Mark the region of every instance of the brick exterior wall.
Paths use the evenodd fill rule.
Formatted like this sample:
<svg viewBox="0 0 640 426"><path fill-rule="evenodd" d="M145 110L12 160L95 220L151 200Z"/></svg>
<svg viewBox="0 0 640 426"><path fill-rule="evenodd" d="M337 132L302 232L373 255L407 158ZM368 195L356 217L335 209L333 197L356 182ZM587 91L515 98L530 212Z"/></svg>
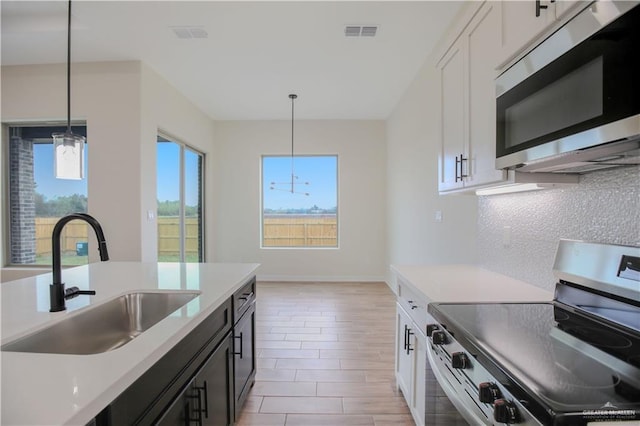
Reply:
<svg viewBox="0 0 640 426"><path fill-rule="evenodd" d="M10 163L9 167L10 191L10 260L11 264L30 264L36 261L35 203L34 162L33 142L29 140L24 140L20 137L12 136L10 140Z"/></svg>

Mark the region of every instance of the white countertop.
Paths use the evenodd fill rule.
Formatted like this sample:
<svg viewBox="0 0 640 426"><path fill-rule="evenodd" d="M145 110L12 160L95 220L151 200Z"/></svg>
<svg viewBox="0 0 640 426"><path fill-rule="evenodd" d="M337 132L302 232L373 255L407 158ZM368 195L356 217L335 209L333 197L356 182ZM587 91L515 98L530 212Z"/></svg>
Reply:
<svg viewBox="0 0 640 426"><path fill-rule="evenodd" d="M87 306L99 304L133 290L170 290L201 291L200 295L180 309L122 347L105 353L90 355L74 355L1 352L2 411L1 425L39 425L86 424L219 306L255 273L259 264L189 264L167 263L106 262L63 270L62 277L67 287L76 286L97 291L95 296L82 295L67 301L67 311L48 313L51 273L0 284L2 303L2 345L74 314Z"/></svg>
<svg viewBox="0 0 640 426"><path fill-rule="evenodd" d="M428 303L460 303L471 302L475 303L508 302L547 302L553 300L554 293L515 279L472 265L436 265L432 266L418 265L392 265L391 268L399 277L426 296Z"/></svg>

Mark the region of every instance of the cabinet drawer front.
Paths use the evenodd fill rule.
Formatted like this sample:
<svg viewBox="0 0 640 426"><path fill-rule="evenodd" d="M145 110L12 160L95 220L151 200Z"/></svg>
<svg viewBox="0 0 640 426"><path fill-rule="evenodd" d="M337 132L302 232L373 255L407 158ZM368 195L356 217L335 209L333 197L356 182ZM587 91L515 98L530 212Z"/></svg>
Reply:
<svg viewBox="0 0 640 426"><path fill-rule="evenodd" d="M255 301L256 281L255 277L253 277L244 285L238 290L234 293L233 297L234 323L238 321L242 315L249 307L251 303Z"/></svg>
<svg viewBox="0 0 640 426"><path fill-rule="evenodd" d="M400 278L398 278L398 303L409 315L413 321L420 329L424 333L426 332L427 312L427 301L425 296L410 286Z"/></svg>

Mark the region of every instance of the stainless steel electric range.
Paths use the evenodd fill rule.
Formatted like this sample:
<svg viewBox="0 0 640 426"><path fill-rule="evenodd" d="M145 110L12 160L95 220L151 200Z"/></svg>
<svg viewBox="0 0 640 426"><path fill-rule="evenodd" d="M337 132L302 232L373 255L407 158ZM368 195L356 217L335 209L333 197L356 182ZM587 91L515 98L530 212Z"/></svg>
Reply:
<svg viewBox="0 0 640 426"><path fill-rule="evenodd" d="M619 246L560 240L554 266L554 274L558 280L554 299L552 303L430 304L428 310L435 321L427 327L429 363L438 382L460 414L470 425L520 424L533 425L590 425L605 421L640 425L640 247Z"/></svg>

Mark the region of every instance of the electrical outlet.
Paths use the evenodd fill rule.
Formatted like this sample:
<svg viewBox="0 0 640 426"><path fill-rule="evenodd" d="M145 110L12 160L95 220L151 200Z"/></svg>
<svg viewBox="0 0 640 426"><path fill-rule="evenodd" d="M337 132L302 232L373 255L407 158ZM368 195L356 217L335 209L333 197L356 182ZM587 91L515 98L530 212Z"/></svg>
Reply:
<svg viewBox="0 0 640 426"><path fill-rule="evenodd" d="M442 222L443 218L442 213L442 211L438 210L439 211L435 211L435 217L434 215L435 222Z"/></svg>
<svg viewBox="0 0 640 426"><path fill-rule="evenodd" d="M153 221L155 218L155 212L152 210L148 210L147 213L147 217L148 221Z"/></svg>

